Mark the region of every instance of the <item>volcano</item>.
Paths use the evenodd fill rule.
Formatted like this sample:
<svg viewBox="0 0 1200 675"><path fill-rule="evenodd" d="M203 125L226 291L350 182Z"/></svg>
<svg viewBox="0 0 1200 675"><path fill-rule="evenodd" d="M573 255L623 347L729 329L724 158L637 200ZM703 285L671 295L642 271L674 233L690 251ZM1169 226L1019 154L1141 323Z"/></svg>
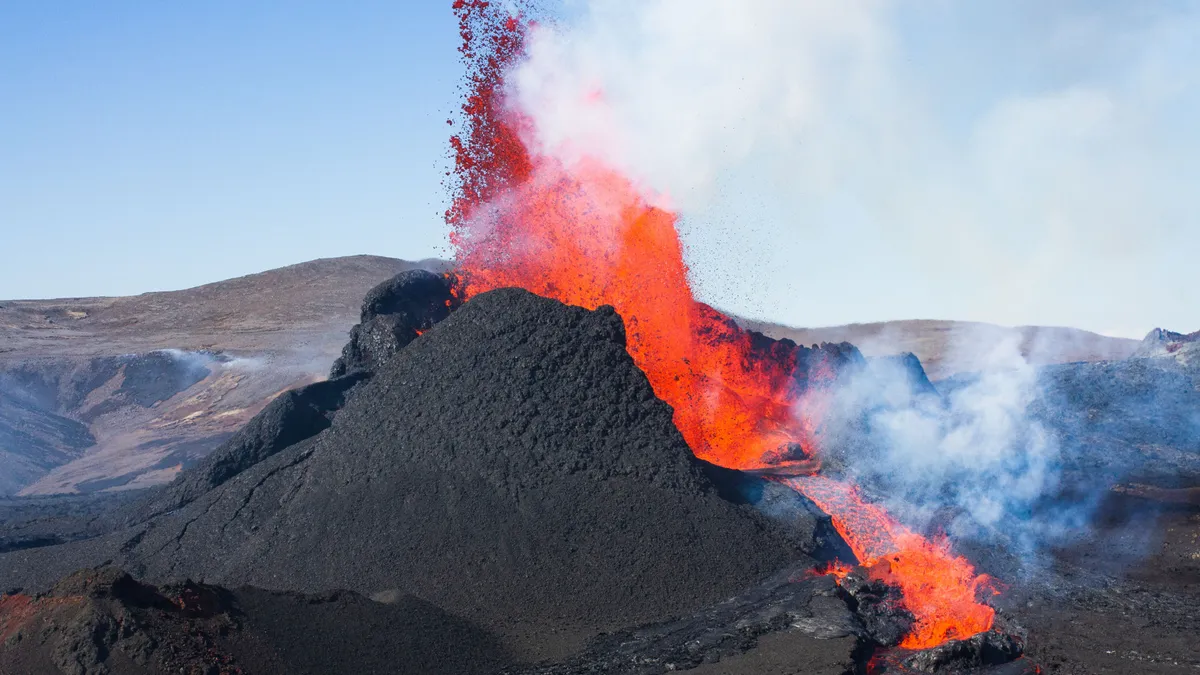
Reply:
<svg viewBox="0 0 1200 675"><path fill-rule="evenodd" d="M659 400L626 351L622 320L609 308L589 312L513 288L480 295L406 346L354 390L325 431L247 461L232 477L208 481L211 490L188 488L170 504L187 504L108 537L63 547L20 551L5 561L4 583L38 590L71 569L113 561L149 580L186 580L312 592L344 587L368 595L412 593L500 634L516 653L541 657L567 654L595 634L699 609L744 589L817 548L815 513L807 528L778 524L721 496L728 473L694 458L671 421L671 409ZM201 466L194 475L213 475Z"/></svg>
<svg viewBox="0 0 1200 675"><path fill-rule="evenodd" d="M7 663L47 663L54 644L71 636L41 627L62 624L64 605L89 608L72 630L105 636L115 617L133 616L139 631L215 672L337 672L344 663L371 663L377 672L643 673L693 669L697 672L843 673L871 667L873 672L1026 672L1032 667L1019 657L1025 631L998 615L992 630L922 651L892 649L872 659L875 647L902 643L916 625L901 583L882 575L898 562L873 550L887 540L846 542L819 507L783 483L802 480L818 501L843 495L846 483L796 474L799 460L777 457L764 470L734 471L697 459L630 353L623 318L608 306L589 311L514 288L483 292L460 304L455 278L410 271L372 291L334 378L281 396L208 458L170 485L107 515L109 534L65 545L38 546L0 555L4 621L42 640L0 650ZM334 616L346 637L400 625L417 660L404 661L380 641L362 644L352 659L297 637ZM751 336L767 354L785 350L824 372L855 371L862 360L848 344L811 349ZM113 570L70 574L72 570L116 563L142 581L121 581L122 588L142 588L133 598L159 598L146 606L110 590L79 590L79 579L112 579ZM168 607L187 588L223 602L205 616L181 616ZM1023 616L1034 611L1016 602L1048 602L1057 588L1000 595L996 604ZM77 654L100 663L145 641L115 637ZM1151 610L1166 618L1186 610L1173 599ZM814 559L835 557L868 565L819 567ZM929 392L918 363L908 363L915 388ZM824 504L839 520L863 506ZM200 651L182 635L213 636ZM961 567L967 585L983 577ZM887 537L917 536L891 528ZM148 664L166 656L145 652Z"/></svg>
<svg viewBox="0 0 1200 675"><path fill-rule="evenodd" d="M468 77L448 183L454 264L447 270L403 272L372 289L328 377L280 394L170 485L106 508L75 540L19 540L0 559L0 666L42 672L346 672L569 674L739 673L1013 675L1042 672L1027 653L1057 672L1074 673L1078 652L1122 648L1118 663L1161 672L1194 666L1196 540L1190 486L1199 478L1193 336L1158 331L1131 362L1059 363L1036 374L1045 396L1029 407L1040 423L1014 435L1038 449L1074 443L1054 460L1069 483L1056 484L1042 474L1046 454L1009 454L990 459L1036 468L1025 511L975 523L991 538L959 539L966 512L1006 510L1008 502L973 504L971 486L993 478L972 436L960 433L972 462L936 485L936 499L917 501L912 476L938 464L898 465L872 433L879 401L847 394L890 371L888 394L915 404L890 411L952 424L957 402L985 378L976 372L934 385L913 354L871 362L848 343L805 346L760 334L696 297L670 199L596 157L559 155L542 143L532 118L508 99L532 22L505 2L456 0ZM1024 554L1021 523L1065 506L1100 511L1115 533L1101 537L1084 515L1066 522L1080 530L1046 561ZM1130 565L1140 526L1171 522L1157 569L1167 579L1117 580L1115 566ZM60 419L8 412L45 430L43 445L76 449ZM164 393L134 377L124 393L153 408ZM1145 468L1146 484L1106 484Z"/></svg>
<svg viewBox="0 0 1200 675"><path fill-rule="evenodd" d="M819 473L824 458L820 430L827 399L820 391L837 376L833 365L747 330L694 297L676 224L678 215L656 205L630 177L588 155L566 159L543 151L532 119L505 99L507 73L523 58L526 23L490 2L456 2L470 89L463 109L462 132L451 139L456 161L451 185L454 201L446 214L462 278L461 292L464 297L512 285L588 309L611 304L627 320L629 354L646 374L656 395L672 406L674 421L696 457L731 469L769 472L774 466L789 476ZM853 486L824 475L818 480L787 482L826 510L857 558L865 562L877 580L899 585L916 622L901 645L915 649L935 647L949 640L968 638L991 629L994 612L976 598L989 583L945 543L934 543L899 524L881 507L864 503Z"/></svg>
<svg viewBox="0 0 1200 675"><path fill-rule="evenodd" d="M0 557L8 624L48 644L129 620L141 632L104 638L80 654L84 661L115 664L104 655L131 652L144 663L168 663L139 636L177 646L178 657L231 670L251 663L271 673L281 666L243 644L261 633L282 642L333 611L359 631L380 622L407 627L409 649L428 659L399 672L494 672L499 669L536 672L664 672L716 662L756 664L759 658L743 658L762 641L783 654L802 645L814 672L845 672L864 644L896 644L913 625L913 616L882 600L893 588L867 579L855 589L813 572L814 558L845 547L828 518L806 499L769 478L720 467L696 458L628 349L624 321L610 306L588 310L512 288L480 293L459 304L455 278L413 270L372 290L333 378L278 398L204 462L120 513L124 523L105 535L70 544L26 548ZM798 361L847 369L859 362L848 344L811 349L758 337L767 351L789 350ZM340 672L334 663L310 649L289 663L312 672ZM204 615L179 614L175 608L186 592L213 599ZM67 633L54 633L64 604L88 609ZM394 648L368 647L354 658L398 663ZM21 663L49 657L30 642L7 656ZM449 645L461 633L469 648L459 653ZM966 658L982 658L984 640Z"/></svg>

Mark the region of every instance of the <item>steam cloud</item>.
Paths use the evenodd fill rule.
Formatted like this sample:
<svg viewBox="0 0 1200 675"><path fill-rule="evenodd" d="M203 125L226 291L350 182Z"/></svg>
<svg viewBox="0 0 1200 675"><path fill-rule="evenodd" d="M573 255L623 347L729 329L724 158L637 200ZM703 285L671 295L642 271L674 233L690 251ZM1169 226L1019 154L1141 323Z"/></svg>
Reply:
<svg viewBox="0 0 1200 675"><path fill-rule="evenodd" d="M1004 323L1073 324L1132 336L1181 313L1161 288L1179 284L1186 261L1172 268L1181 224L1195 220L1183 199L1188 147L1172 132L1183 125L1172 111L1196 103L1197 73L1184 65L1200 43L1200 12L1186 7L1160 11L1024 2L1002 4L768 0L590 0L568 4L568 16L532 30L527 59L509 79L509 102L534 122L526 144L568 163L597 158L632 178L649 201L680 212L695 285L702 299L738 313L811 327L863 319L854 312L886 307L892 318L943 315ZM880 486L904 521L929 525L946 506L959 515L945 526L960 537L1004 527L1026 549L1085 520L1087 504L1040 508L1057 489L1063 448L1030 411L1039 396L1038 374L1013 339L969 360L984 364L981 372L943 388L945 395L913 393L904 364L877 362L838 394L831 425L865 429L874 452L846 464L867 485ZM1011 42L990 52L969 44L973 21L1004 35L1003 21L1024 15L1037 20L1009 27ZM1023 57L1053 69L1056 75L1015 81ZM836 292L800 293L802 285L836 283ZM957 36L923 56L935 34ZM966 334L951 349L969 350L979 343Z"/></svg>
<svg viewBox="0 0 1200 675"><path fill-rule="evenodd" d="M512 102L534 119L534 146L569 160L586 155L602 159L637 180L652 199L680 210L701 297L735 312L801 325L833 325L863 320L939 316L1007 324L1071 325L1138 338L1155 325L1191 323L1180 297L1160 291L1181 285L1188 263L1176 249L1189 241L1185 223L1197 224L1185 187L1199 177L1190 158L1198 151L1189 120L1200 102L1200 74L1190 65L1200 58L1200 11L1186 4L1151 10L1134 4L759 0L591 0L566 4L574 12L533 32L528 59L512 80ZM835 298L815 297L801 289L838 279Z"/></svg>
<svg viewBox="0 0 1200 675"><path fill-rule="evenodd" d="M1046 542L1085 524L1092 505L1053 499L1058 491L1062 450L1055 434L1032 414L1033 405L1042 394L1037 371L1019 351L1019 335L987 346L987 352L960 356L980 364L981 370L939 384L939 391L914 385L915 363L896 358L875 359L838 389L826 423L835 442L851 444L843 450L844 471L875 492L893 514L917 529L943 529L955 539L991 540L999 536L1013 551L1028 556L1029 562ZM957 349L971 349L973 344L989 344L968 339L960 340Z"/></svg>

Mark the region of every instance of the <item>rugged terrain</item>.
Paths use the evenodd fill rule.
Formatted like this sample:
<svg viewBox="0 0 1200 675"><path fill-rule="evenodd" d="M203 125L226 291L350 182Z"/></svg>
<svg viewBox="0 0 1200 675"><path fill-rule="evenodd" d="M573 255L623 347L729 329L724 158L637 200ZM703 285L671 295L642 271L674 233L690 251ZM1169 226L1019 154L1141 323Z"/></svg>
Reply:
<svg viewBox="0 0 1200 675"><path fill-rule="evenodd" d="M368 288L406 268L440 266L439 261L410 262L369 256L320 260L181 291L152 293L132 297L0 302L0 484L0 494L51 494L139 488L164 483L213 449L282 391L323 378L356 318L356 308Z"/></svg>
<svg viewBox="0 0 1200 675"><path fill-rule="evenodd" d="M1190 336L1156 330L1130 360L1048 365L1038 370L1039 397L1032 412L1064 447L1062 500L1082 492L1101 498L1074 535L1054 539L1034 558L1016 554L1003 537L962 547L978 566L1008 583L996 600L1002 632L918 654L875 650L894 643L905 619L882 603L887 587L813 575L814 561L849 556L824 514L799 495L767 479L713 467L695 459L624 347L624 323L611 309L582 310L511 288L484 294L460 307L444 276L409 271L371 290L331 371L269 403L165 487L145 491L0 501L0 590L0 667L37 672L251 672L572 673L666 673L1032 672L1034 662L1054 673L1192 673L1200 662L1194 643L1199 599L1200 372L1189 358ZM122 375L93 406L105 409L159 406L181 382L200 382L237 354L212 348L201 361L169 351L113 358ZM904 369L906 388L939 398L969 384L969 372L931 384L915 357L866 362L847 344L812 351L838 356L847 372L876 363ZM92 369L60 376L53 396L84 390ZM64 423L23 424L49 438L64 438L78 421L59 414ZM311 638L331 623L340 630Z"/></svg>
<svg viewBox="0 0 1200 675"><path fill-rule="evenodd" d="M749 586L815 547L811 526L804 541L750 509L721 499L716 485L673 427L670 409L657 398L624 349L624 326L612 310L588 312L513 289L482 295L408 345L351 395L329 428L260 460L181 507L111 535L69 546L22 550L0 564L0 581L41 589L65 571L111 560L153 581L191 579L309 592L344 587L369 595L413 593L501 634L512 650L538 657L563 655L595 634L703 607Z"/></svg>
<svg viewBox="0 0 1200 675"><path fill-rule="evenodd" d="M140 500L107 505L109 530L69 544L16 546L0 560L0 585L10 588L5 620L38 638L18 640L4 655L30 663L62 660L64 651L89 666L132 670L125 659L190 658L179 666L229 672L262 656L230 644L270 623L325 625L315 609L329 600L298 598L291 610L278 593L197 586L186 579L313 593L350 587L384 606L398 605L419 653L443 654L422 668L396 662L398 672L495 672L498 652L514 671L526 671L592 649L604 672L629 672L634 662L696 665L742 654L761 635L789 633L788 651L815 641L808 659L817 672L841 672L852 665L857 636L866 635L829 578L808 576L813 554L829 543L828 520L792 494L788 518L769 518L747 499L747 482L759 485L759 502L781 488L697 461L624 347L624 324L610 308L588 311L512 289L483 294L432 327L454 299L437 275L410 273L393 290L428 293L421 302L367 302L337 369L347 373L298 391L293 405L271 404L250 426L175 483ZM453 635L412 607L411 594L430 601L472 627L480 649L450 650ZM156 590L110 570L60 578L63 572L111 562L162 585ZM357 612L340 617L358 640L369 634L369 607L349 596ZM346 663L301 652L298 672L343 672ZM719 636L736 622L750 632L736 641L706 638L699 651L677 644L689 634ZM643 640L616 631L653 624L664 635L647 646L659 656L641 656ZM202 617L180 614L185 591L211 598ZM62 636L58 612L81 604L88 609ZM263 599L270 610L241 621L250 597ZM101 591L79 592L79 580L100 576ZM764 602L787 603L787 613L763 612ZM147 649L144 632L169 650ZM388 649L357 656L390 659ZM274 663L248 672L282 672ZM78 634L98 636L79 649ZM107 630L114 623L136 629Z"/></svg>
<svg viewBox="0 0 1200 675"><path fill-rule="evenodd" d="M410 595L382 603L345 591L308 595L262 591L254 588L228 589L189 582L159 588L139 582L120 570L106 567L72 574L41 597L5 596L0 602L0 673L124 673L128 674L193 673L233 675L251 673L428 673L461 674L494 672L509 661L497 642L485 633ZM441 640L426 639L435 633Z"/></svg>

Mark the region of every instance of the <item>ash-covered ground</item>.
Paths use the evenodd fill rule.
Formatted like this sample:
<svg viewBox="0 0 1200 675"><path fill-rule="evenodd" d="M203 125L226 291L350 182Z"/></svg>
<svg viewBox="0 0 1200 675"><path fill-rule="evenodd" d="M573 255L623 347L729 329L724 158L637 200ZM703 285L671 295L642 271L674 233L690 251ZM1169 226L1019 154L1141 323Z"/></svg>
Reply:
<svg viewBox="0 0 1200 675"><path fill-rule="evenodd" d="M887 587L815 574L817 561L850 556L827 517L798 494L764 477L739 474L696 460L625 348L623 321L610 309L586 311L511 288L484 294L459 307L443 276L410 271L372 291L330 379L281 395L209 455L166 487L131 496L0 503L9 523L0 551L0 666L5 672L400 673L767 673L962 672L1183 673L1200 667L1196 645L1200 564L1197 438L1180 425L1197 407L1196 372L1174 350L1126 362L1055 366L1043 374L1058 393L1039 414L1069 444L1062 489L1101 490L1105 496L1075 537L1057 537L1032 557L998 537L963 545L972 562L1009 584L997 599L997 632L918 655L891 649L906 627ZM847 345L814 348L842 359L848 372L863 362ZM910 385L940 397L937 386L915 371ZM1167 408L1121 404L1134 401L1170 402Z"/></svg>

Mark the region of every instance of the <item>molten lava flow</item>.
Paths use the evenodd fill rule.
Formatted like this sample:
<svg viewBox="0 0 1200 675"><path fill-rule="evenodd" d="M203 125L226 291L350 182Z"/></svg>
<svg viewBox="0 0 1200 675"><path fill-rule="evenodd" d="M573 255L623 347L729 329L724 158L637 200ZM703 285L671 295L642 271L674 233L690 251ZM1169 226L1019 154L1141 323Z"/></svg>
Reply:
<svg viewBox="0 0 1200 675"><path fill-rule="evenodd" d="M457 197L447 214L467 295L505 286L519 286L544 296L591 309L611 304L626 320L628 350L660 398L672 405L678 428L698 457L733 468L762 467L764 454L793 442L809 447L807 432L792 413L797 385L793 350L771 346L755 349L750 335L721 313L693 299L674 214L649 205L628 179L600 163L586 160L569 167L551 157L531 155L517 140L528 124L520 115L503 109L497 95L505 61L517 56L523 34L513 20L481 22L472 19L499 11L486 2L456 2L467 44L462 51L473 66L469 78L475 89L464 106L468 132L451 140L456 155Z"/></svg>
<svg viewBox="0 0 1200 675"><path fill-rule="evenodd" d="M676 425L699 457L733 468L761 467L763 454L792 442L805 444L806 436L792 413L796 389L794 355L782 348L774 359L753 349L750 335L720 313L692 298L674 215L647 205L628 181L607 168L590 163L568 169L554 159L537 158L531 181L515 186L504 199L503 211L480 214L487 222L480 236L460 236L458 261L465 276L468 295L499 287L518 286L544 296L592 309L611 304L626 320L628 351L650 381L657 395L673 406Z"/></svg>
<svg viewBox="0 0 1200 675"><path fill-rule="evenodd" d="M837 559L831 562L817 566L814 570L818 575L826 575L835 577L839 581L848 576L854 568L853 566L843 563Z"/></svg>
<svg viewBox="0 0 1200 675"><path fill-rule="evenodd" d="M813 414L796 415L800 393L810 389L807 379L821 367L798 368L795 345L756 339L723 314L693 298L674 213L652 206L630 180L603 163L587 158L567 164L557 158L531 151L524 141L533 135L530 120L503 105L504 72L523 54L525 23L506 15L501 8L483 0L455 0L464 44L461 50L468 67L463 129L451 139L455 163L450 183L454 198L447 215L465 297L495 288L514 286L589 309L611 304L625 319L628 351L649 380L656 394L673 407L675 424L698 457L734 469L757 469L776 464L774 454L786 447L809 449L808 457L789 456L793 475L816 472ZM853 493L823 479L798 478L790 482L829 512L860 560L901 587L918 626L904 646L930 646L949 638L968 636L991 627L992 609L976 603L972 594L980 583L965 560L899 526L880 509L860 502Z"/></svg>
<svg viewBox="0 0 1200 675"><path fill-rule="evenodd" d="M974 568L966 559L952 554L947 543L927 540L895 521L879 506L862 501L852 486L821 476L786 478L784 482L807 496L831 517L836 528L871 575L901 587L906 607L916 619L913 631L900 643L903 648L920 649L936 646L948 640L965 638L990 629L995 610L978 602L979 592L996 593L988 576L975 574Z"/></svg>

